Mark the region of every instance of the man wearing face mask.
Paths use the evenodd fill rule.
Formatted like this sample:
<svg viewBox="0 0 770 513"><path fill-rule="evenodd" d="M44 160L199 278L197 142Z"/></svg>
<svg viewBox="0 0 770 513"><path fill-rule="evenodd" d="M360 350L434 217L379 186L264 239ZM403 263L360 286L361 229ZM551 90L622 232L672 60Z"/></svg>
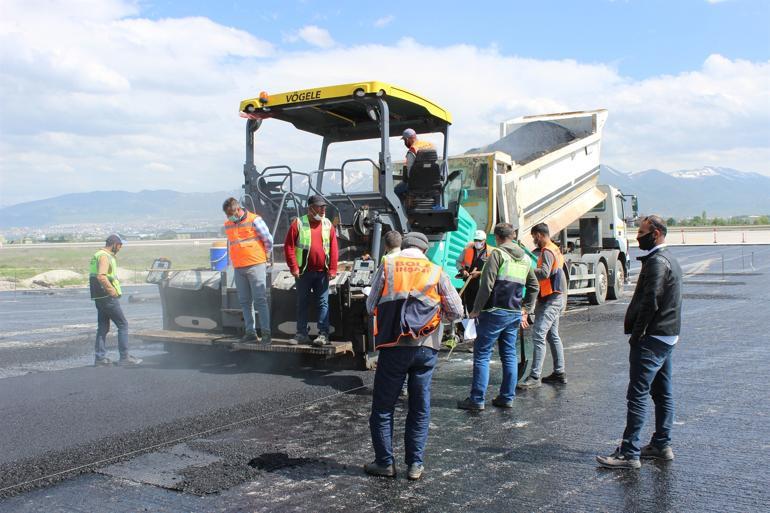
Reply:
<svg viewBox="0 0 770 513"><path fill-rule="evenodd" d="M330 345L329 309L328 305L329 283L337 274L338 250L335 228L330 220L325 217L327 202L319 195L313 195L308 198L308 211L307 215L294 219L287 233L284 243L285 259L290 271L296 280L297 296L297 333L288 343L293 344L307 344L310 340L308 335L307 316L311 290L317 300L319 334L313 341L313 345L318 346Z"/></svg>
<svg viewBox="0 0 770 513"><path fill-rule="evenodd" d="M228 241L228 248L230 259L234 268L234 280L244 318L244 334L240 342L249 343L259 342L264 345L271 345L271 327L269 309L267 298L267 263L272 252L273 238L261 217L242 208L235 198L229 197L223 204L223 210L227 218L224 225ZM256 335L255 308L258 318L262 336L261 341Z"/></svg>
<svg viewBox="0 0 770 513"><path fill-rule="evenodd" d="M483 267L489 257L489 249L486 243L486 233L482 230L476 230L473 241L466 245L465 249L460 254L456 263L460 276L468 283L463 292L463 303L469 313L472 309L479 289L479 279Z"/></svg>
<svg viewBox="0 0 770 513"><path fill-rule="evenodd" d="M681 301L682 273L679 264L665 246L667 227L662 218L656 215L643 218L638 229L637 240L641 250L647 251L646 255L638 258L642 264L635 291L627 310L624 322L624 332L629 335L630 355L629 385L627 391L627 421L621 444L612 455L596 457L600 465L607 468L640 468L640 458L668 461L675 459L670 445L674 414L672 379L672 354L679 337L681 325ZM647 415L647 395L651 396L655 406L655 431L649 444L640 448L640 437Z"/></svg>
<svg viewBox="0 0 770 513"><path fill-rule="evenodd" d="M97 251L91 258L89 280L90 294L98 313L98 322L95 346L95 366L110 366L114 363L106 355L106 336L110 328L110 323L114 322L118 330L119 365L137 365L143 361L128 354L128 324L119 302L122 292L117 273L117 261L115 256L123 246L123 240L118 234L112 234L106 240L105 247Z"/></svg>

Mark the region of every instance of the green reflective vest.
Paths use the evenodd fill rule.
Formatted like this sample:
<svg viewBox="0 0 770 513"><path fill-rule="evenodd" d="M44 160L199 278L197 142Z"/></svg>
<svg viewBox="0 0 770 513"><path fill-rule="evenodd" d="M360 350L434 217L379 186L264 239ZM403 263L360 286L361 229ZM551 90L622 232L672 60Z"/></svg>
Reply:
<svg viewBox="0 0 770 513"><path fill-rule="evenodd" d="M110 295L98 280L98 262L101 255L106 255L109 259L109 267L106 276L109 281L116 291L119 296L123 295L117 273L117 260L113 254L103 249L99 249L92 257L90 262L89 281L91 296L92 300L110 297Z"/></svg>
<svg viewBox="0 0 770 513"><path fill-rule="evenodd" d="M298 231L298 238L295 250L295 254L300 273L304 272L307 266L307 255L311 249L312 237L310 223L307 215L296 219ZM328 270L330 258L331 232L333 228L331 221L324 216L321 221L322 225L322 240L325 257L325 265Z"/></svg>
<svg viewBox="0 0 770 513"><path fill-rule="evenodd" d="M520 259L516 259L512 257L505 251L498 248L493 248L494 251L498 252L502 259L494 285L488 301L484 309L486 311L500 309L514 311L520 311L522 302L524 295L527 276L531 265L531 260L527 257ZM485 265L489 265L489 260Z"/></svg>

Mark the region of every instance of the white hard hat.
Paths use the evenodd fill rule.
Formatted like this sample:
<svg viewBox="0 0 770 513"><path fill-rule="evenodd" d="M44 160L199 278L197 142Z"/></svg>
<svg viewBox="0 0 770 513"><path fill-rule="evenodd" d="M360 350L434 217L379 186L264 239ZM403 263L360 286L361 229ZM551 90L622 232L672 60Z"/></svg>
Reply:
<svg viewBox="0 0 770 513"><path fill-rule="evenodd" d="M487 239L487 234L482 230L477 230L475 233L474 240L478 241L482 241Z"/></svg>

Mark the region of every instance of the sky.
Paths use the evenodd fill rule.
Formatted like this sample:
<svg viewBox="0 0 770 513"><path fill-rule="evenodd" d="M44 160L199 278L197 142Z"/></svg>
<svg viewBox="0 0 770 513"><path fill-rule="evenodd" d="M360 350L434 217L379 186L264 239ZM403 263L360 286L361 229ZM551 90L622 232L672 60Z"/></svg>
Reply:
<svg viewBox="0 0 770 513"><path fill-rule="evenodd" d="M770 175L770 2L763 0L564 0L477 2L242 1L0 0L0 207L77 191L167 189L190 191L236 190L242 184L244 121L238 115L239 100L257 96L260 91L280 92L340 83L375 80L393 83L432 99L454 114L449 153L458 153L495 141L501 121L523 115L603 108L610 110L602 147L602 162L627 173L653 168L669 171L719 166ZM316 164L320 141L270 120L257 132L257 167L287 163L308 170Z"/></svg>

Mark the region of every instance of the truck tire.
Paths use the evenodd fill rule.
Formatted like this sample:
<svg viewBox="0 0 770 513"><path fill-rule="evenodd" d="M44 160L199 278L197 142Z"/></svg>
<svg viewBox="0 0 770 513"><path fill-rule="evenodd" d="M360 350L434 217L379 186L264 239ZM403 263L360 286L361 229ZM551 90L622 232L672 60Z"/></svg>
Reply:
<svg viewBox="0 0 770 513"><path fill-rule="evenodd" d="M614 273L615 277L612 286L608 287L607 292L607 299L614 300L620 299L622 296L625 277L624 267L620 261L615 261L615 271Z"/></svg>
<svg viewBox="0 0 770 513"><path fill-rule="evenodd" d="M599 305L604 303L607 296L608 281L607 276L607 270L604 262L598 262L596 270L596 277L594 281L594 292L588 293L588 299L591 305Z"/></svg>

